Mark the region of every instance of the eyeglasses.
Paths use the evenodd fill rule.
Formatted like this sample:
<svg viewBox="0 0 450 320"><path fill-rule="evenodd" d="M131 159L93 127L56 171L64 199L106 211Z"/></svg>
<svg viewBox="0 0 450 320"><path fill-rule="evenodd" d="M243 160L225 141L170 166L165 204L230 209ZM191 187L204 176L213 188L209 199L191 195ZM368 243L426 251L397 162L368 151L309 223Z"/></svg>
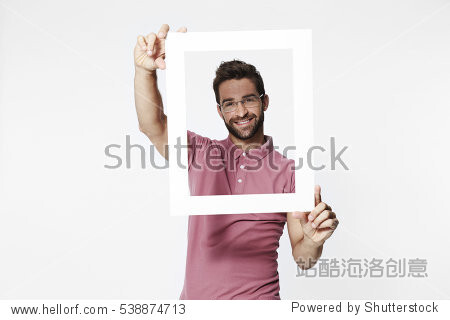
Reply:
<svg viewBox="0 0 450 320"><path fill-rule="evenodd" d="M259 97L255 96L250 96L240 101L227 101L225 102L221 105L219 104L220 108L221 106L222 111L226 113L233 112L237 109L239 102L241 102L244 107L249 108L254 108L259 106L259 102L261 97L265 95L263 94L262 93Z"/></svg>

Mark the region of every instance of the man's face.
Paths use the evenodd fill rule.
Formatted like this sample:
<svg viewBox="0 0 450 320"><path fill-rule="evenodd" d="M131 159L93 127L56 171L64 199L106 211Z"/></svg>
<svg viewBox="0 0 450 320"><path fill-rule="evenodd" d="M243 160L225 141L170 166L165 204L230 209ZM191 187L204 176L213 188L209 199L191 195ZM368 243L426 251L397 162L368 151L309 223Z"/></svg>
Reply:
<svg viewBox="0 0 450 320"><path fill-rule="evenodd" d="M267 110L268 104L268 96L263 96L259 102L258 107L252 108L248 108L239 103L234 112L223 112L218 105L217 110L229 132L234 136L242 140L246 140L253 137L264 122L264 111ZM225 81L221 83L218 89L219 91L220 103L222 104L226 101L238 101L243 100L246 96L253 95L259 98L259 94L253 82L250 79L244 78L238 80L234 79ZM251 120L245 123L238 123L247 120Z"/></svg>

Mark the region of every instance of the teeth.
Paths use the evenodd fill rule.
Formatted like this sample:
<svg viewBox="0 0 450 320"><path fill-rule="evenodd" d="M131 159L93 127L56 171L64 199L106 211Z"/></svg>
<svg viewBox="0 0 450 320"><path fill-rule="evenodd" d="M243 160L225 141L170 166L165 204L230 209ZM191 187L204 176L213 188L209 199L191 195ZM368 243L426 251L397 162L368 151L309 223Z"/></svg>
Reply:
<svg viewBox="0 0 450 320"><path fill-rule="evenodd" d="M239 124L243 124L248 122L252 119L248 119L248 120L240 122L236 122Z"/></svg>

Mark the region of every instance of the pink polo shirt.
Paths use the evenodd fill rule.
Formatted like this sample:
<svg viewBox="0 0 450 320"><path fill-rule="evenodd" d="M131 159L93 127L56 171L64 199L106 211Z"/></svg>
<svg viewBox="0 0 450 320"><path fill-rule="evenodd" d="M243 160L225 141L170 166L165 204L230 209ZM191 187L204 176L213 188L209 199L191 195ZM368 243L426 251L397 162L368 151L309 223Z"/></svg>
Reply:
<svg viewBox="0 0 450 320"><path fill-rule="evenodd" d="M277 269L277 251L286 220L286 212L268 213L201 215L190 215L188 223L188 240L185 279L180 299L264 299L279 300L279 277ZM295 192L294 160L288 159L274 149L272 137L265 135L265 143L259 148L249 150L247 154L241 149L236 147L229 137L223 140L212 140L187 130L189 144L197 147L188 149L189 184L191 196L202 195L262 194Z"/></svg>

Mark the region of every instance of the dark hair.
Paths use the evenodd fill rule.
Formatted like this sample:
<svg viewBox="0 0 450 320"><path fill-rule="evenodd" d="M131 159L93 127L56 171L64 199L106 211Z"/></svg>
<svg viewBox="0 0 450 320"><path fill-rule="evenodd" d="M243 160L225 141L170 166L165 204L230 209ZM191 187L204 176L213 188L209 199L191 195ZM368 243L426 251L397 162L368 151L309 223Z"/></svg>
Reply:
<svg viewBox="0 0 450 320"><path fill-rule="evenodd" d="M220 104L220 98L218 89L220 84L224 81L234 79L238 80L243 78L247 78L251 80L254 84L259 94L265 94L264 84L261 76L258 70L252 65L244 62L240 60L234 59L235 60L223 62L223 60L220 65L216 70L216 76L213 82L213 87L217 103Z"/></svg>

